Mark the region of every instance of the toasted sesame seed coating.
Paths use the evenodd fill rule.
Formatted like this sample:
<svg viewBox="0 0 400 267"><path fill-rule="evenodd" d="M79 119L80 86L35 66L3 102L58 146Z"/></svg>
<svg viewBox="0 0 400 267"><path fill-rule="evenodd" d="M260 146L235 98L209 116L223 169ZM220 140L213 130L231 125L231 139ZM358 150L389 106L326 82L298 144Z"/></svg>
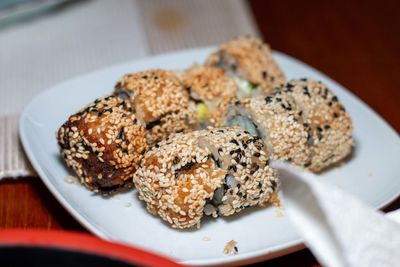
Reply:
<svg viewBox="0 0 400 267"><path fill-rule="evenodd" d="M152 70L139 72L125 75L115 86L115 92L118 96L130 99L135 114L139 121L145 125L147 142L151 145L165 138L170 134L174 132L185 132L190 130L191 125L195 124L195 113L189 109L189 99L188 94L181 84L176 76L172 71L159 70Z"/></svg>
<svg viewBox="0 0 400 267"><path fill-rule="evenodd" d="M261 87L261 88L267 95L271 92L273 88L280 85L285 82L284 74L277 63L273 58L270 47L260 39L255 37L239 37L225 43L221 44L218 51L210 55L206 62L207 65L222 67L231 71L237 76Z"/></svg>
<svg viewBox="0 0 400 267"><path fill-rule="evenodd" d="M131 111L131 106L129 102L114 96L108 96L97 99L86 107L70 117L61 127L57 133L57 138L61 153L65 160L68 166L72 168L78 175L82 184L94 191L108 192L115 189L131 184L130 179L137 168L147 147L145 136L144 128L138 124L134 114Z"/></svg>
<svg viewBox="0 0 400 267"><path fill-rule="evenodd" d="M281 89L283 93L292 97L295 101L297 105L301 107L302 112L300 118L308 133L309 138L308 143L310 151L310 161L304 165L312 171L319 172L328 167L342 160L351 153L353 144L352 137L352 122L350 116L345 110L344 106L340 103L338 99L326 85L319 81L304 79L292 80L285 84Z"/></svg>
<svg viewBox="0 0 400 267"><path fill-rule="evenodd" d="M159 143L145 154L142 164L134 176L134 182L139 191L139 198L145 201L149 212L159 216L175 228L187 228L200 225L200 221L204 214L215 216L227 216L253 205L263 205L270 202L276 192L278 185L276 174L269 166L268 156L259 138L248 134L239 129L225 128L212 129L185 133L174 134ZM206 211L206 206L212 206L213 211Z"/></svg>
<svg viewBox="0 0 400 267"><path fill-rule="evenodd" d="M237 102L236 105L232 106L229 112L226 124L231 125L230 120L236 116L246 116L256 125L259 135L264 141L267 146L269 151L274 159L289 161L297 165L302 166L309 161L310 154L307 143L308 134L302 123L298 119L299 108L291 97L283 94L278 89L269 96L259 96Z"/></svg>
<svg viewBox="0 0 400 267"><path fill-rule="evenodd" d="M197 103L201 102L207 104L207 118L204 124L207 126L215 126L219 124L226 113L229 105L235 97L236 93L236 85L232 78L229 77L224 69L218 68L211 66L206 66L195 64L180 74L179 77L186 90L188 90L190 98L190 103L195 107Z"/></svg>

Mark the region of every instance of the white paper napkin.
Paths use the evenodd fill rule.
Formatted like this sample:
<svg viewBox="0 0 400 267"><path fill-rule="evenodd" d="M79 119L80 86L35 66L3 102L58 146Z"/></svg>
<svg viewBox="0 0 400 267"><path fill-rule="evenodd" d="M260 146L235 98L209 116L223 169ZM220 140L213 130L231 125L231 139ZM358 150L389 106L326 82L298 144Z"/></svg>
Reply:
<svg viewBox="0 0 400 267"><path fill-rule="evenodd" d="M284 208L308 247L323 266L333 267L340 266L359 267L400 266L400 224L395 220L399 218L399 212L394 212L387 217L381 212L375 210L341 189L332 185L327 184L310 173L305 175L296 175L297 170L291 167L279 165L278 169L282 182L282 188Z"/></svg>

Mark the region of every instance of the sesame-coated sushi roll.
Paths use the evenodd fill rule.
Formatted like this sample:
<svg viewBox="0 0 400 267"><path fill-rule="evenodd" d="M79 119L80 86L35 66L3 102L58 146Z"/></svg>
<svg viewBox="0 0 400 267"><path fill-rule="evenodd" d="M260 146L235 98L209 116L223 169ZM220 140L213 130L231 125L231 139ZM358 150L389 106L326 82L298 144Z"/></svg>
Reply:
<svg viewBox="0 0 400 267"><path fill-rule="evenodd" d="M61 153L65 160L68 166L72 168L78 175L82 184L94 191L109 192L119 188L132 184L131 179L139 164L147 147L144 128L138 124L135 116L131 111L131 107L130 103L115 96L109 96L100 98L96 100L85 108L73 115L62 125L57 134L57 138Z"/></svg>
<svg viewBox="0 0 400 267"><path fill-rule="evenodd" d="M234 79L238 86L237 95L240 99L243 98L253 96L260 93L269 94L273 88L280 85L286 81L283 73L276 61L274 60L269 46L260 39L255 37L240 37L219 45L219 50L210 55L205 64L208 65L224 68Z"/></svg>
<svg viewBox="0 0 400 267"><path fill-rule="evenodd" d="M299 80L291 80L282 87L283 94L291 96L295 101L297 105L301 107L301 120L308 133L309 138L308 142L310 153L310 161L304 166L315 172L318 172L342 160L351 153L353 144L352 137L352 122L350 116L345 110L344 106L340 103L338 99L328 87L321 82L312 80L303 79Z"/></svg>
<svg viewBox="0 0 400 267"><path fill-rule="evenodd" d="M176 228L187 228L195 226L199 227L201 218L205 215L216 217L221 216L229 216L247 207L258 205L263 205L276 201L276 194L278 183L276 173L269 165L269 158L264 146L259 137L253 136L238 128L216 128L211 129L171 135L167 140L163 140L145 154L142 164L134 176L134 182L139 191L139 198L145 201L149 212L160 217Z"/></svg>
<svg viewBox="0 0 400 267"><path fill-rule="evenodd" d="M223 118L225 117L228 107L235 97L236 91L236 85L232 78L227 75L224 69L209 66L197 65L197 64L179 74L179 77L186 90L188 90L191 107L196 110L199 124L202 126L214 126L219 125Z"/></svg>
<svg viewBox="0 0 400 267"><path fill-rule="evenodd" d="M176 132L184 132L190 130L191 125L195 124L195 112L189 109L189 98L188 93L183 87L174 73L169 71L159 70L151 70L124 75L115 87L115 94L124 99L128 99L131 103L134 114L141 124L145 125L147 143L151 145L165 138L170 134Z"/></svg>
<svg viewBox="0 0 400 267"><path fill-rule="evenodd" d="M298 117L299 109L293 98L284 94L280 91L276 91L267 97L259 96L238 101L234 105L230 107L225 123L230 126L239 126L245 129L251 133L261 137L265 143L273 159L289 161L298 166L303 166L309 161L310 153L307 142L308 138L308 134L306 129Z"/></svg>

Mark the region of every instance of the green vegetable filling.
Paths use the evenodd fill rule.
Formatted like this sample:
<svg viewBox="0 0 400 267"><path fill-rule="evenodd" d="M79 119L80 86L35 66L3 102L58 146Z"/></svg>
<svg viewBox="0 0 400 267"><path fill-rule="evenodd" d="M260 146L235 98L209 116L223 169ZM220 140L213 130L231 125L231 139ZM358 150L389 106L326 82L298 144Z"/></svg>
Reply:
<svg viewBox="0 0 400 267"><path fill-rule="evenodd" d="M197 110L198 120L200 123L204 123L207 117L208 106L205 103L201 102L203 103L198 103L197 106Z"/></svg>

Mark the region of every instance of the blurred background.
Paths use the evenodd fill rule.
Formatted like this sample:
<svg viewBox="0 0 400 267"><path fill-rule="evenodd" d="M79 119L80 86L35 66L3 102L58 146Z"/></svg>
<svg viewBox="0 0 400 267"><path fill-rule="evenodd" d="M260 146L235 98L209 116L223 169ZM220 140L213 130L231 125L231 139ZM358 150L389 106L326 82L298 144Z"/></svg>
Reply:
<svg viewBox="0 0 400 267"><path fill-rule="evenodd" d="M314 67L346 87L381 115L396 131L400 131L400 108L398 104L400 97L400 33L400 2L387 0L375 1L330 1L248 0L121 0L117 1L101 0L0 0L0 176L35 176L19 146L17 127L19 113L34 96L49 87L72 77L113 65L166 52L215 45L236 36L246 34L260 36L274 49L290 55ZM26 227L85 231L75 221L53 198L39 179L4 180L0 188L0 224L3 228ZM289 266L294 263L298 266L313 266L318 264L307 249L289 256L271 261L268 266ZM21 196L17 202L9 203L16 196Z"/></svg>

